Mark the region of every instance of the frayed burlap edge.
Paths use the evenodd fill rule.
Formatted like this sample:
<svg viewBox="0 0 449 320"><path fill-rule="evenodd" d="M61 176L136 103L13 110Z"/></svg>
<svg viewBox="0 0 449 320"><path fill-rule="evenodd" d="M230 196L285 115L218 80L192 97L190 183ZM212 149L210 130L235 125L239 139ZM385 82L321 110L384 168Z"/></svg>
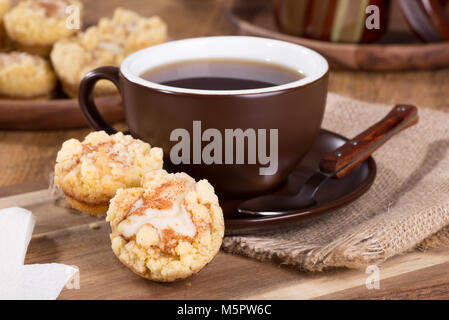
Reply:
<svg viewBox="0 0 449 320"><path fill-rule="evenodd" d="M403 252L399 253L395 252L389 252L373 234L367 233L347 234L329 245L324 247L318 246L306 246L298 245L293 252L290 248L283 250L279 248L275 251L267 251L267 243L261 243L260 248L251 248L243 241L236 241L228 242L226 237L224 240L223 251L230 253L234 253L246 256L261 261L271 261L277 263L294 267L301 271L319 272L337 268L364 269L366 266L374 264L378 265L395 255L407 253L413 251L424 251L445 248L449 248L449 225L429 236L425 238L416 245L409 248L403 248ZM273 244L277 245L275 240Z"/></svg>
<svg viewBox="0 0 449 320"><path fill-rule="evenodd" d="M422 251L430 250L432 249L449 248L449 226L447 226L442 229L433 235L425 239L420 243L416 246L416 249Z"/></svg>

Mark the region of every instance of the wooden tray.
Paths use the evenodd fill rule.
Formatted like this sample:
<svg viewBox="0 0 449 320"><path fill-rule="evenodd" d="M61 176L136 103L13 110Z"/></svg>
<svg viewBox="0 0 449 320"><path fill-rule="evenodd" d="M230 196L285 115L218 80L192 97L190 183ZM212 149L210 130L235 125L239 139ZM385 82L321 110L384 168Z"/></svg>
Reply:
<svg viewBox="0 0 449 320"><path fill-rule="evenodd" d="M23 100L10 100L0 99L0 129L15 130L39 130L62 129L76 128L89 126L82 113L79 107L77 99L66 99L60 98L58 99L37 101ZM100 112L110 124L124 119L124 113L121 104L121 98L118 94L112 96L108 96L96 98L95 100Z"/></svg>
<svg viewBox="0 0 449 320"><path fill-rule="evenodd" d="M112 252L109 237L110 229L103 217L95 217L66 208L60 200L50 194L45 183L29 183L20 185L0 188L0 209L15 206L23 207L32 211L36 217L36 224L26 257L26 264L55 262L78 266L80 271L79 289L63 289L60 299L273 299L348 298L354 299L387 298L400 299L409 298L448 298L448 279L449 251L414 252L394 258L380 266L381 277L380 290L367 290L365 283L368 276L364 270L337 270L319 273L303 273L287 267L279 267L276 263L264 262L221 252L199 273L185 280L172 283L162 284L149 281L136 275L119 262ZM100 229L92 229L88 226L92 223L97 223Z"/></svg>
<svg viewBox="0 0 449 320"><path fill-rule="evenodd" d="M449 66L449 42L442 42L425 44L418 42L408 27L399 10L396 1L392 1L393 5L390 20L389 32L383 37L379 43L371 44L345 44L320 41L291 36L278 31L274 23L271 0L257 0L257 5L246 6L239 0L228 0L226 5L228 17L236 28L237 34L259 36L288 41L309 47L323 54L328 60L333 69L346 69L372 71L394 71L431 69Z"/></svg>

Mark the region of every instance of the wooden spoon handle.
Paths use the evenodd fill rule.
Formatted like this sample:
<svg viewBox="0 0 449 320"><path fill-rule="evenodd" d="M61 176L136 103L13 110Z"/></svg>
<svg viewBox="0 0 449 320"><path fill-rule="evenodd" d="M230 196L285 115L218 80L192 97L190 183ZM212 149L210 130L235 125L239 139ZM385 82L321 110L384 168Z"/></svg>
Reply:
<svg viewBox="0 0 449 320"><path fill-rule="evenodd" d="M393 109L386 117L363 132L336 150L324 156L320 162L320 171L330 174L334 174L338 178L342 178L358 165L365 160L376 150L385 143L393 136L403 130L417 123L419 121L417 107L409 105L396 105Z"/></svg>

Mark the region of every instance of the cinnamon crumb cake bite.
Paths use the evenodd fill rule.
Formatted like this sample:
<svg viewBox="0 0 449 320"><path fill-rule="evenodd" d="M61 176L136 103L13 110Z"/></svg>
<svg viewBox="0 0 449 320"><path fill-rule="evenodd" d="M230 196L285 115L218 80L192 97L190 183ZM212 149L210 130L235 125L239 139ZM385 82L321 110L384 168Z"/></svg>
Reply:
<svg viewBox="0 0 449 320"><path fill-rule="evenodd" d="M61 39L66 38L74 34L79 31L67 24L67 20L70 14L67 10L69 6L77 6L81 13L82 6L80 2L69 0L27 0L21 1L13 8L5 14L4 21L8 37L12 40L14 47L20 50L43 56L48 56L54 43ZM80 20L82 15L79 13Z"/></svg>
<svg viewBox="0 0 449 320"><path fill-rule="evenodd" d="M102 131L90 133L82 142L75 139L71 139L63 143L62 148L58 153L56 161L54 182L64 193L67 200L75 209L92 214L105 214L108 209L110 200L120 188L140 187L143 175L149 171L162 168L163 160L163 153L161 148L153 148L148 144L121 133L109 135Z"/></svg>
<svg viewBox="0 0 449 320"><path fill-rule="evenodd" d="M13 52L9 53L0 53L0 97L4 97L14 99L47 99L52 97L56 84L56 77L51 67L49 62L39 56L29 54L21 52Z"/></svg>
<svg viewBox="0 0 449 320"><path fill-rule="evenodd" d="M145 174L141 188L120 189L111 201L106 220L110 222L112 232L110 236L113 251L121 262L137 274L148 279L161 282L169 282L187 277L199 271L212 260L219 251L224 233L224 222L223 215L213 188L205 179L197 182L185 173L170 174L163 170L154 170Z"/></svg>
<svg viewBox="0 0 449 320"><path fill-rule="evenodd" d="M110 65L119 66L124 58L130 54L146 47L164 42L167 36L167 25L158 17L143 17L132 11L120 8L116 9L112 18L101 18L97 25L91 27L75 36L60 41L56 43L51 53L51 60L58 76L62 83L64 91L71 97L77 97L79 84L85 75L90 71L98 67ZM116 89L110 81L102 80L96 85L95 94L100 95L115 93Z"/></svg>

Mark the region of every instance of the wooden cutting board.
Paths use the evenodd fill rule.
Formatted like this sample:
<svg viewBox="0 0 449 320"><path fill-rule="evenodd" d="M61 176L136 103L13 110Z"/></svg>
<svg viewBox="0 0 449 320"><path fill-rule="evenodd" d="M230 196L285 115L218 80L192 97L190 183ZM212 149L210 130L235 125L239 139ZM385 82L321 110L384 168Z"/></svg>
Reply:
<svg viewBox="0 0 449 320"><path fill-rule="evenodd" d="M149 281L137 276L120 263L110 249L109 228L103 217L94 217L66 208L65 201L50 194L44 183L33 183L0 189L0 208L20 206L30 210L38 217L26 258L26 264L55 262L78 266L80 271L80 289L63 289L60 299L298 299L325 298L434 298L449 297L449 276L447 271L449 264L449 251L415 252L392 259L380 267L380 290L368 290L364 284L369 275L362 270L339 270L322 273L304 273L269 262L260 262L247 258L220 252L214 260L199 273L186 280L167 284L162 284ZM100 228L94 229L89 226L95 222Z"/></svg>

